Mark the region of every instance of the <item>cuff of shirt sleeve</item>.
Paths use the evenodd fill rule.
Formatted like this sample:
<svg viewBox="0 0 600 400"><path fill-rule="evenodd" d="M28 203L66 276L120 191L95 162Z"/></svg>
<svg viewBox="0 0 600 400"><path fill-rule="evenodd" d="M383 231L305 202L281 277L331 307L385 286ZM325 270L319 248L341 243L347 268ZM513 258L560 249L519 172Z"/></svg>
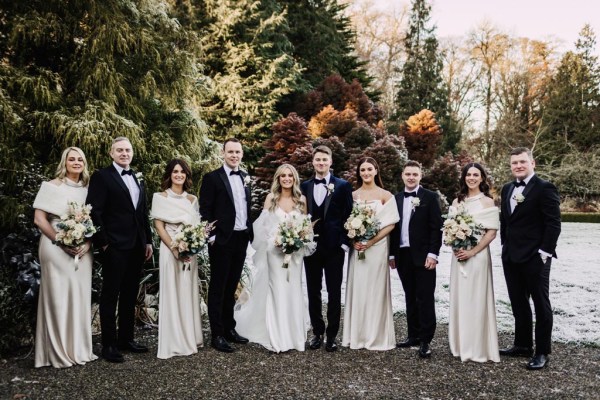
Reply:
<svg viewBox="0 0 600 400"><path fill-rule="evenodd" d="M546 252L540 249L539 251L538 249L539 254L548 258L552 258L552 254Z"/></svg>
<svg viewBox="0 0 600 400"><path fill-rule="evenodd" d="M431 258L437 261L438 261L438 255L432 253L428 253L427 257Z"/></svg>

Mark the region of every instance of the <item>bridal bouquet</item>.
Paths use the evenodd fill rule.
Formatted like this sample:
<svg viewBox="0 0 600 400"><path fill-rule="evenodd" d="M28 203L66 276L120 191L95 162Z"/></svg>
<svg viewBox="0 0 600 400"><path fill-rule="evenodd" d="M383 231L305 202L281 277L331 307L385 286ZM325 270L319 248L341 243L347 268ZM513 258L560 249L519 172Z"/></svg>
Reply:
<svg viewBox="0 0 600 400"><path fill-rule="evenodd" d="M476 246L484 232L484 229L482 225L475 222L473 218L461 204L458 208L451 207L447 215L444 216L445 218L442 229L444 238L444 244L449 245L453 250L468 249Z"/></svg>
<svg viewBox="0 0 600 400"><path fill-rule="evenodd" d="M275 238L275 246L280 249L284 254L284 262L282 266L284 268L288 268L293 253L308 245L314 241L314 235L310 217L309 215L298 216L292 215L291 217L287 218L279 224Z"/></svg>
<svg viewBox="0 0 600 400"><path fill-rule="evenodd" d="M380 221L375 216L375 210L367 205L366 202L355 202L348 220L345 222L344 227L348 232L348 237L353 240L366 243L367 241L376 236L380 228ZM358 260L364 260L365 256L364 251L360 251L358 254Z"/></svg>
<svg viewBox="0 0 600 400"><path fill-rule="evenodd" d="M92 208L91 205L82 205L75 202L68 202L69 208L67 214L61 216L60 220L57 224L57 232L55 242L57 244L69 247L77 247L85 243L97 230L92 221L90 214ZM77 254L74 261L76 271L78 268L79 256Z"/></svg>
<svg viewBox="0 0 600 400"><path fill-rule="evenodd" d="M171 245L171 249L177 249L181 257L186 257L198 254L201 251L207 246L208 238L214 224L214 222L208 223L207 221L203 221L196 225L187 224L183 225L181 229L175 236ZM189 269L191 268L191 264L184 262L183 266L183 270Z"/></svg>

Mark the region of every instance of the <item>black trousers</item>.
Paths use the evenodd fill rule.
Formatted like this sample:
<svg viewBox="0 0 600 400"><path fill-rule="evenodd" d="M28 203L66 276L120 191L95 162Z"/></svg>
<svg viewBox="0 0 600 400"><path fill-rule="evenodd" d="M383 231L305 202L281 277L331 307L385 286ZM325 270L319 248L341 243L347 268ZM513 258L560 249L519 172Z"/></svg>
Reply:
<svg viewBox="0 0 600 400"><path fill-rule="evenodd" d="M396 267L405 292L406 309L408 332L408 337L418 339L422 342L430 343L433 338L436 327L435 300L434 295L436 284L436 269L428 270L422 265L418 266L413 263L413 259L409 248L399 248L396 254Z"/></svg>
<svg viewBox="0 0 600 400"><path fill-rule="evenodd" d="M102 275L103 281L99 309L100 313L102 346L115 346L119 344L124 344L134 339L135 307L139 290L140 277L144 261L145 251L144 246L138 243L132 250L118 250L109 245L103 255ZM118 306L118 333L117 331L116 314Z"/></svg>
<svg viewBox="0 0 600 400"><path fill-rule="evenodd" d="M304 259L309 306L309 313L314 335L323 335L325 332L327 336L332 341L337 335L339 330L341 313L341 287L343 279L343 268L345 253L343 249L340 247L333 250L327 250L319 248L314 254ZM323 274L325 274L326 287L328 295L327 318L328 323L326 329L322 313L322 298L321 294Z"/></svg>
<svg viewBox="0 0 600 400"><path fill-rule="evenodd" d="M224 336L225 332L235 329L236 324L234 317L235 294L242 272L249 240L249 235L247 231L234 231L228 241L224 244L214 243L209 246L210 272L210 280L208 292L208 311L212 337L220 336Z"/></svg>
<svg viewBox="0 0 600 400"><path fill-rule="evenodd" d="M532 313L529 298L533 300L536 318L535 333L536 354L551 354L551 336L553 324L553 314L549 296L549 283L551 264L551 258L547 259L546 264L542 261L540 256L536 255L526 263L514 263L510 261L503 262L503 268L515 323L515 333L514 346L533 347L533 332Z"/></svg>

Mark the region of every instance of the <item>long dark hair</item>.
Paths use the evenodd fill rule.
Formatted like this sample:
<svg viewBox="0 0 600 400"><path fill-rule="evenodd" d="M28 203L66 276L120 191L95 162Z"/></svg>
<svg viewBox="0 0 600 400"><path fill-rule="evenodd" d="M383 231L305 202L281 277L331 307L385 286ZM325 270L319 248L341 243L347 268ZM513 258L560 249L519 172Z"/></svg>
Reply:
<svg viewBox="0 0 600 400"><path fill-rule="evenodd" d="M458 202L464 201L468 194L468 187L466 184L466 176L469 169L473 167L480 171L482 181L479 185L480 190L484 195L488 197L493 198L490 192L491 188L489 179L488 174L482 165L478 163L473 162L469 163L462 168L460 180L459 182L460 188L457 194Z"/></svg>
<svg viewBox="0 0 600 400"><path fill-rule="evenodd" d="M360 168L363 163L369 163L374 166L377 173L374 178L374 183L381 188L384 188L381 178L381 174L380 169L377 162L371 157L363 157L358 161L356 169L356 173L357 183L358 187L362 186L363 181L360 175Z"/></svg>
<svg viewBox="0 0 600 400"><path fill-rule="evenodd" d="M161 187L163 191L171 187L172 185L171 175L176 165L180 165L183 171L186 175L186 179L183 185L183 190L186 191L190 189L192 185L192 173L190 168L188 164L184 160L176 158L170 161L166 166L165 171L162 178Z"/></svg>

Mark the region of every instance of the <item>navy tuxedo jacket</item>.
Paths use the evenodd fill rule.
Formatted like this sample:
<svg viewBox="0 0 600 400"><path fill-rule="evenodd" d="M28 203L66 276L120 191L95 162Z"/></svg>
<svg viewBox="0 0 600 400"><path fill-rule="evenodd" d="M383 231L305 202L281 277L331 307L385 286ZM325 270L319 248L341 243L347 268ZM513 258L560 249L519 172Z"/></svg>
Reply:
<svg viewBox="0 0 600 400"><path fill-rule="evenodd" d="M533 175L523 192L524 200L516 205L514 212L511 213L510 201L514 188L512 182L505 184L501 193L500 235L502 244L502 258L504 262L525 263L533 257L539 255L539 249L556 257L556 250L557 241L561 231L560 198L557 188L551 183Z"/></svg>
<svg viewBox="0 0 600 400"><path fill-rule="evenodd" d="M134 207L129 190L114 165L97 171L91 176L86 202L92 206L91 215L93 222L99 229L92 239L97 247L108 245L120 250L129 250L133 248L138 240L143 245L152 244L152 238L149 221L145 190L143 183L138 181L134 172L133 177L139 187L140 191L137 207Z"/></svg>
<svg viewBox="0 0 600 400"><path fill-rule="evenodd" d="M210 222L217 221L212 232L216 235L215 242L221 244L226 243L230 238L234 230L236 214L232 189L225 169L222 167L218 169L208 173L203 178L200 193L199 202L200 212L202 219ZM245 185L247 216L246 224L251 242L253 238L252 229L252 225L250 221L251 201L251 193L249 185ZM247 175L244 171L240 171L243 180Z"/></svg>
<svg viewBox="0 0 600 400"><path fill-rule="evenodd" d="M318 246L324 246L329 250L338 248L343 244L348 245L349 241L347 235L344 225L351 213L353 200L352 197L352 186L345 180L330 175L330 179L329 183L334 185L333 192L328 193L324 201L324 220L318 223L323 223L321 233L322 237L318 239ZM312 210L313 202L314 177L301 183L301 190L307 201L308 213L314 215Z"/></svg>
<svg viewBox="0 0 600 400"><path fill-rule="evenodd" d="M412 211L409 223L409 240L411 253L414 265L424 266L428 253L439 255L442 242L442 232L441 230L443 222L441 214L440 200L438 194L432 191L419 187L417 193L417 197L421 203ZM396 256L399 250L403 216L403 211L404 201L411 201L404 197L404 190L395 195L398 211L400 216L400 220L395 226L390 235L390 255Z"/></svg>

